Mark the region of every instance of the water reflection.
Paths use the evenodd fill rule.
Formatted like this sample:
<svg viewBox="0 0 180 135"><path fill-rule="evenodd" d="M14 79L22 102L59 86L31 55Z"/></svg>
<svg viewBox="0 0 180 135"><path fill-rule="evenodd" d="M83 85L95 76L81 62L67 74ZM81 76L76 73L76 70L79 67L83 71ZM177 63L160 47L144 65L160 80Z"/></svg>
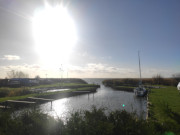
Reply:
<svg viewBox="0 0 180 135"><path fill-rule="evenodd" d="M66 91L70 89L54 89L52 90L48 90L44 92L55 92L62 91Z"/></svg>
<svg viewBox="0 0 180 135"><path fill-rule="evenodd" d="M109 111L114 110L120 110L124 109L129 112L136 111L138 115L142 115L143 118L145 118L146 112L146 99L144 98L137 98L133 93L121 91L115 91L110 88L103 86L100 82L101 86L96 93L92 94L86 94L73 97L65 98L54 101L53 102L51 107L51 103L47 103L40 105L40 109L46 113L50 114L52 116L56 117L60 117L63 119L65 119L69 117L70 113L80 110L90 110L93 105L94 105L98 108L107 108ZM125 106L122 105L124 104Z"/></svg>
<svg viewBox="0 0 180 135"><path fill-rule="evenodd" d="M65 116L68 112L67 113L68 109L66 108L68 108L67 104L69 99L68 98L64 98L60 100L53 101L52 106L50 102L48 103L43 104L40 106L41 110L42 110L47 113L56 118L57 117L65 117Z"/></svg>

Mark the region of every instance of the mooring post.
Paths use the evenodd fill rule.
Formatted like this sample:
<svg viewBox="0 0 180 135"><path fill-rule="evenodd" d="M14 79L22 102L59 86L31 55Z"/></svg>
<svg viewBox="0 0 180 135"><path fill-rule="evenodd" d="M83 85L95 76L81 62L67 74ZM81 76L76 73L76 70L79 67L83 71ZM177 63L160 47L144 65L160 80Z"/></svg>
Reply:
<svg viewBox="0 0 180 135"><path fill-rule="evenodd" d="M52 108L52 99L51 101L51 110Z"/></svg>
<svg viewBox="0 0 180 135"><path fill-rule="evenodd" d="M7 105L8 105L7 101L5 101L5 109L7 109Z"/></svg>
<svg viewBox="0 0 180 135"><path fill-rule="evenodd" d="M36 104L33 104L33 108L35 112L36 109Z"/></svg>

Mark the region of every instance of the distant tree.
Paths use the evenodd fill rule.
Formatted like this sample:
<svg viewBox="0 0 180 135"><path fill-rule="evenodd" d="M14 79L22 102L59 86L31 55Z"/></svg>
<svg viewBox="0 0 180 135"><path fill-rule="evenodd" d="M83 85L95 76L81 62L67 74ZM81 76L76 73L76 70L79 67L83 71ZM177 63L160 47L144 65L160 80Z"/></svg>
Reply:
<svg viewBox="0 0 180 135"><path fill-rule="evenodd" d="M173 85L176 86L177 86L177 85L180 81L180 73L177 73L175 74L172 75L173 80L172 78L173 82Z"/></svg>
<svg viewBox="0 0 180 135"><path fill-rule="evenodd" d="M12 70L7 73L7 78L28 78L29 76L29 75L21 71L18 71Z"/></svg>
<svg viewBox="0 0 180 135"><path fill-rule="evenodd" d="M173 74L172 77L177 80L180 80L180 73L175 73L177 74Z"/></svg>
<svg viewBox="0 0 180 135"><path fill-rule="evenodd" d="M152 77L152 79L154 84L158 84L158 85L163 83L163 79L164 80L162 76L159 74L158 74Z"/></svg>
<svg viewBox="0 0 180 135"><path fill-rule="evenodd" d="M40 76L38 75L36 75L35 78L36 80L40 80Z"/></svg>

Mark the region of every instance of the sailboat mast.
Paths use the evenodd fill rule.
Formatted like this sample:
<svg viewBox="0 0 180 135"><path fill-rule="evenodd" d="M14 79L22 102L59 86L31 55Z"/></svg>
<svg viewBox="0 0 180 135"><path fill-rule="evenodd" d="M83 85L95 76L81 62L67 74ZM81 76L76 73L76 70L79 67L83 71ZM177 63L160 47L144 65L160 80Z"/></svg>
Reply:
<svg viewBox="0 0 180 135"><path fill-rule="evenodd" d="M138 50L138 53L139 63L139 67L140 79L140 83L142 83L141 74L141 70L140 59L140 55Z"/></svg>

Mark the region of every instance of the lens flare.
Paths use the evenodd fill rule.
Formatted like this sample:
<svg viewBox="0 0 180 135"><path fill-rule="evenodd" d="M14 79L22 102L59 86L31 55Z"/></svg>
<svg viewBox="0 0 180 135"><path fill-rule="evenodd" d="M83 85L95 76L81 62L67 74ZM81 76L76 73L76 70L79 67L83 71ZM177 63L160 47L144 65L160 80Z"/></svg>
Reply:
<svg viewBox="0 0 180 135"><path fill-rule="evenodd" d="M36 45L36 50L37 52L40 56L42 61L48 64L52 64L52 65L57 63L61 64L67 62L71 52L77 40L76 31L76 30L73 19L72 19L67 10L65 7L59 5L55 7L47 6L42 10L35 12L35 14L33 20L33 29L34 37Z"/></svg>

